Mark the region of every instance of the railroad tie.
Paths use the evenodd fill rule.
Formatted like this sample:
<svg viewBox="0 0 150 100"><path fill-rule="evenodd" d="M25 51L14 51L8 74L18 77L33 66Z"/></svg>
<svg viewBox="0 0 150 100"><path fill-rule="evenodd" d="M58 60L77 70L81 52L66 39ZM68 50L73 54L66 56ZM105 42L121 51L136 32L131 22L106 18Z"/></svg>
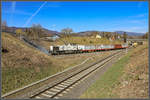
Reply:
<svg viewBox="0 0 150 100"><path fill-rule="evenodd" d="M60 91L60 90L53 88L49 90L55 91L58 92Z"/></svg>
<svg viewBox="0 0 150 100"><path fill-rule="evenodd" d="M64 83L61 83L61 85L64 85L69 86L71 84L66 83L62 82Z"/></svg>
<svg viewBox="0 0 150 100"><path fill-rule="evenodd" d="M59 97L63 96L63 94L58 94Z"/></svg>
<svg viewBox="0 0 150 100"><path fill-rule="evenodd" d="M69 87L67 90L66 88L66 91L70 91Z"/></svg>
<svg viewBox="0 0 150 100"><path fill-rule="evenodd" d="M46 93L54 95L55 94L57 94L55 92L47 91L46 92Z"/></svg>
<svg viewBox="0 0 150 100"><path fill-rule="evenodd" d="M60 84L56 86L63 87L68 87L65 85Z"/></svg>
<svg viewBox="0 0 150 100"><path fill-rule="evenodd" d="M37 99L42 99L38 96L34 97Z"/></svg>
<svg viewBox="0 0 150 100"><path fill-rule="evenodd" d="M74 82L66 81L62 83L72 84Z"/></svg>
<svg viewBox="0 0 150 100"><path fill-rule="evenodd" d="M54 97L54 99L59 99L58 95L57 97Z"/></svg>
<svg viewBox="0 0 150 100"><path fill-rule="evenodd" d="M56 86L54 88L61 90L65 88L66 87L62 87Z"/></svg>
<svg viewBox="0 0 150 100"><path fill-rule="evenodd" d="M62 93L67 93L67 91L63 91Z"/></svg>
<svg viewBox="0 0 150 100"><path fill-rule="evenodd" d="M75 81L70 79L68 80L66 81L68 82L73 82Z"/></svg>
<svg viewBox="0 0 150 100"><path fill-rule="evenodd" d="M40 94L43 95L43 96L51 98L53 95L49 95L44 93Z"/></svg>

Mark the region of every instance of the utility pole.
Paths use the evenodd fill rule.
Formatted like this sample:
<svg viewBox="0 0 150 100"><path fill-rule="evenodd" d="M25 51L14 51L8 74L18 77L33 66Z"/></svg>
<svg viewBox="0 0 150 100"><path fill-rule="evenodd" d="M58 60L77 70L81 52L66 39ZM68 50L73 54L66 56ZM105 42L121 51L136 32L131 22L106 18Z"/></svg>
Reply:
<svg viewBox="0 0 150 100"><path fill-rule="evenodd" d="M127 41L127 35L125 31L123 35L124 43L128 42Z"/></svg>

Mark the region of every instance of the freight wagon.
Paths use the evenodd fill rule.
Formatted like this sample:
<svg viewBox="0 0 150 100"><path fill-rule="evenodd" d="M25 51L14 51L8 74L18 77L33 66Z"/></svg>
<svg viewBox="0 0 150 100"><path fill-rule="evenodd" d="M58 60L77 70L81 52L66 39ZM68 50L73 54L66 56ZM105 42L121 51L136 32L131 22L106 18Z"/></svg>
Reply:
<svg viewBox="0 0 150 100"><path fill-rule="evenodd" d="M75 45L70 44L66 45L62 45L54 46L50 46L49 54L50 52L52 55L63 54L68 54L77 53L92 52L102 51L106 50L104 51L108 50L123 49L128 48L128 44L122 44L108 45Z"/></svg>

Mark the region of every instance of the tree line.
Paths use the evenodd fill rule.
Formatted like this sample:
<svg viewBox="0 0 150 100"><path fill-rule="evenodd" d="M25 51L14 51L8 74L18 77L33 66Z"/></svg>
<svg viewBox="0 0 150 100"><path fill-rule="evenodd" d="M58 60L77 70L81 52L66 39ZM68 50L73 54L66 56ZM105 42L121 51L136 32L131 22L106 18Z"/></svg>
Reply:
<svg viewBox="0 0 150 100"><path fill-rule="evenodd" d="M41 25L39 24L32 24L32 26L28 28L27 28L24 30L20 29L16 29L16 31L15 32L18 37L24 36L32 40L37 40L42 37L43 37L43 34L42 34L44 31ZM92 31L91 34L93 36L100 35L100 36L108 39L112 38L112 39L116 40L120 38L123 38L124 40L125 43L127 41L125 40L129 37L128 36L125 31L123 34L124 35L121 35L115 32L101 32L101 33L97 31ZM65 28L61 30L61 34L55 34L62 38L68 38L72 36L76 36L79 35L74 32L73 31L71 28L67 27L68 28ZM7 27L7 23L8 22L4 21L2 23L2 31L7 31L8 25ZM149 39L148 38L148 32L146 32L141 38Z"/></svg>
<svg viewBox="0 0 150 100"><path fill-rule="evenodd" d="M42 26L39 24L32 24L32 26L28 28L25 28L25 30L20 29L16 29L15 32L17 37L18 36L19 37L24 36L32 40L38 40L41 36L42 38L42 31L43 33ZM3 21L2 24L2 31L7 32L8 28L6 21Z"/></svg>

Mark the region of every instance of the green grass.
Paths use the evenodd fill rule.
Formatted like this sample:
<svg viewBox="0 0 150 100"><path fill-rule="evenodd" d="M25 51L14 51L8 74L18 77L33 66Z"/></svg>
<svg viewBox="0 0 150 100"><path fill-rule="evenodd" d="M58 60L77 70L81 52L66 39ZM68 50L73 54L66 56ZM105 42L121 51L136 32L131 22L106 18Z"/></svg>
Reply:
<svg viewBox="0 0 150 100"><path fill-rule="evenodd" d="M139 46L134 49L131 50L124 56L109 68L99 79L100 80L98 80L87 89L80 97L81 98L114 98L118 97L117 95L112 93L113 88L118 85L120 84L119 80L123 74L123 72L124 68L130 59L131 56L133 56L133 54L137 54L138 51L143 50L146 48L148 48L148 43L147 43L143 45L141 45ZM127 78L131 77L129 74L128 77L125 78Z"/></svg>
<svg viewBox="0 0 150 100"><path fill-rule="evenodd" d="M46 77L54 74L62 70L62 69L55 67L57 68L54 68L50 66L45 67L44 65L45 68L41 67L37 67L39 68L39 71L37 71L35 67L17 67L19 68L7 67L3 68L2 73L2 94L6 93L10 91L21 87L27 85L31 83L39 80Z"/></svg>
<svg viewBox="0 0 150 100"><path fill-rule="evenodd" d="M132 52L129 52L128 54L123 57L118 61L103 74L100 78L100 79L95 82L91 87L86 90L84 94L81 95L81 98L109 98L116 97L116 95L112 94L111 93L111 89L115 84L119 84L117 80L118 80L118 79L123 73L123 69L126 64L127 63Z"/></svg>

